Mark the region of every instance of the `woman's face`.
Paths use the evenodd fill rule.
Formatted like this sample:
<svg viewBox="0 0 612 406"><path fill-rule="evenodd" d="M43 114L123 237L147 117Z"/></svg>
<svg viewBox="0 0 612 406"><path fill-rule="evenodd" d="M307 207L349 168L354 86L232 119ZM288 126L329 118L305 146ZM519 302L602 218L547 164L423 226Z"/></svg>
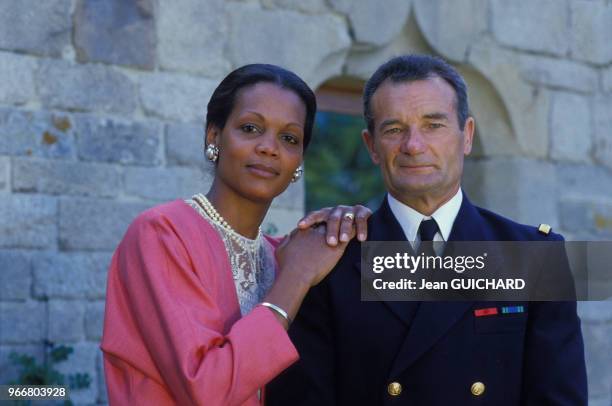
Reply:
<svg viewBox="0 0 612 406"><path fill-rule="evenodd" d="M267 203L286 189L295 171L302 162L303 154L304 128L306 116L306 107L297 94L274 84L262 82L242 89L238 92L233 109L223 130L211 126L207 133L207 142L219 146L219 157L214 181L226 190L253 201Z"/></svg>

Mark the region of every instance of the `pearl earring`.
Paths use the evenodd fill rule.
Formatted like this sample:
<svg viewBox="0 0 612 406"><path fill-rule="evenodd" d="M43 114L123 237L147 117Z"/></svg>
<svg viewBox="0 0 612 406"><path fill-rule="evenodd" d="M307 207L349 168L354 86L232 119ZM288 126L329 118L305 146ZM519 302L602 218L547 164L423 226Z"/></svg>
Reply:
<svg viewBox="0 0 612 406"><path fill-rule="evenodd" d="M218 158L219 154L219 149L216 145L212 144L208 144L208 145L205 150L205 155L208 160L212 162L216 162Z"/></svg>
<svg viewBox="0 0 612 406"><path fill-rule="evenodd" d="M295 183L296 182L300 179L304 171L303 170L302 166L300 165L294 172L293 176L292 177L291 182Z"/></svg>

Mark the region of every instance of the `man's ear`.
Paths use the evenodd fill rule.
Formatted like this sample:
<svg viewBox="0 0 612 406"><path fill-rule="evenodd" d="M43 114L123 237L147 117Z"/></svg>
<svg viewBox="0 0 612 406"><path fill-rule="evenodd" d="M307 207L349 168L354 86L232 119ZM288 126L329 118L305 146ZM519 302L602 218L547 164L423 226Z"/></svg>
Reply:
<svg viewBox="0 0 612 406"><path fill-rule="evenodd" d="M473 117L468 117L465 123L463 131L464 141L464 155L466 156L470 154L472 149L474 133L475 129L475 122Z"/></svg>
<svg viewBox="0 0 612 406"><path fill-rule="evenodd" d="M368 129L364 129L361 134L372 161L377 166L380 162L379 156L376 152L374 142L375 144L374 135L369 132Z"/></svg>
<svg viewBox="0 0 612 406"><path fill-rule="evenodd" d="M207 127L205 135L205 145L209 145L212 144L218 146L219 140L220 131L217 126L211 124Z"/></svg>

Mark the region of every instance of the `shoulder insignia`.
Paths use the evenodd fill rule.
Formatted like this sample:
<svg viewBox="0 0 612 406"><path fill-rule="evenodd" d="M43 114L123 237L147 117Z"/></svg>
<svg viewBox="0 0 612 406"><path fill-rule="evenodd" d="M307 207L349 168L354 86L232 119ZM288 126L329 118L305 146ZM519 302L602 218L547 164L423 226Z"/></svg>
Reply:
<svg viewBox="0 0 612 406"><path fill-rule="evenodd" d="M551 226L547 224L540 224L538 228L538 231L542 234L547 235L549 234L551 230Z"/></svg>

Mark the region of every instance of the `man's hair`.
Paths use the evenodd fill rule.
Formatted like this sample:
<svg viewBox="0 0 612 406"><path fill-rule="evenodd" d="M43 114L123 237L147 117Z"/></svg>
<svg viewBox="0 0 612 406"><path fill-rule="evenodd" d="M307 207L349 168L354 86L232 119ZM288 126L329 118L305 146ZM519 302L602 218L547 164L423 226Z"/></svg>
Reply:
<svg viewBox="0 0 612 406"><path fill-rule="evenodd" d="M374 134L374 119L371 108L371 99L376 90L387 80L396 83L409 82L439 77L445 80L454 90L456 97L455 104L459 126L463 130L469 114L467 87L463 78L455 69L442 59L434 56L413 54L395 57L379 67L366 83L363 96L364 116L368 130Z"/></svg>

